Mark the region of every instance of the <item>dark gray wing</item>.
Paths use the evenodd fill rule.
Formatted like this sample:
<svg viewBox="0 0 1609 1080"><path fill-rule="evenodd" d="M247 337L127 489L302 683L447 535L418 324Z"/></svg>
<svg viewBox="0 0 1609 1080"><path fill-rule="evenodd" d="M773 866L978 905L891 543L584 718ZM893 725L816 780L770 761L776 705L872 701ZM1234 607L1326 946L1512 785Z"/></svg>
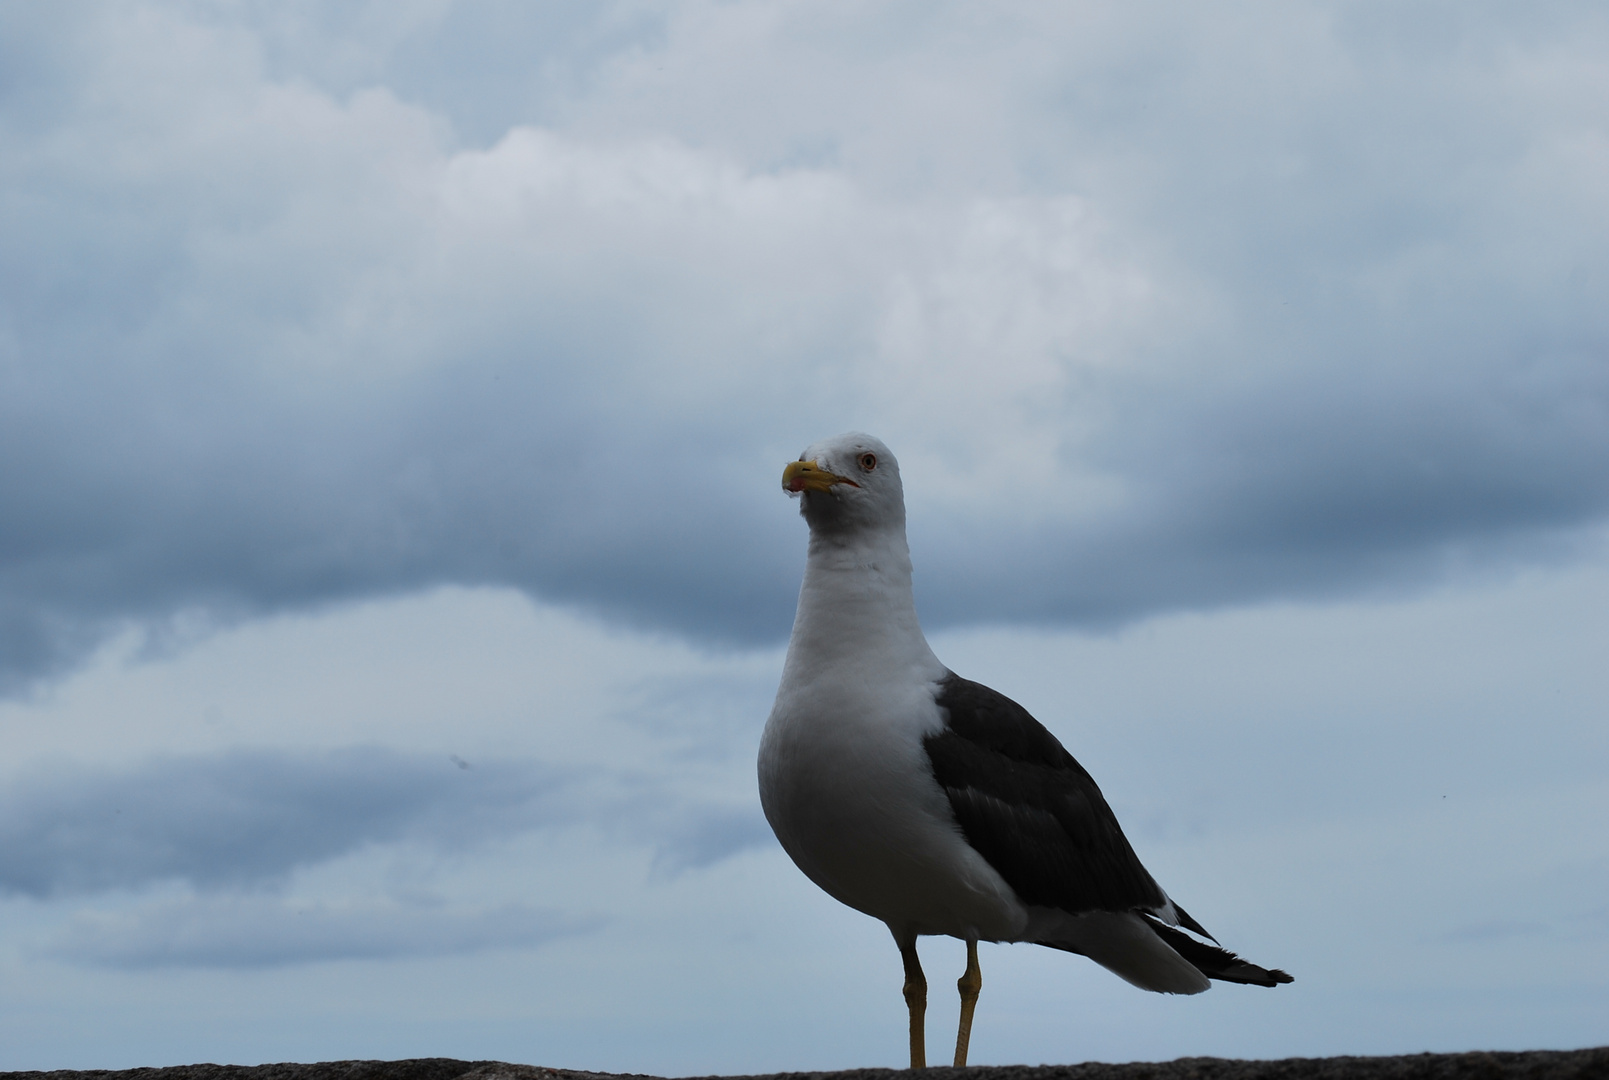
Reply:
<svg viewBox="0 0 1609 1080"><path fill-rule="evenodd" d="M997 691L951 674L940 683L937 704L945 711L946 727L923 740L935 777L944 790L965 837L1026 903L1078 913L1092 910L1139 911L1161 939L1210 978L1270 987L1293 980L1287 973L1250 964L1229 951L1196 940L1151 916L1168 898L1138 860L1094 780L1043 726L1019 705ZM1175 903L1179 924L1209 940L1212 936ZM1074 952L1066 943L1039 942Z"/></svg>
<svg viewBox="0 0 1609 1080"><path fill-rule="evenodd" d="M1076 912L1099 910L1121 911L1161 909L1166 895L1139 861L1094 780L1048 731L1017 703L986 686L950 674L940 685L937 702L946 715L946 727L923 741L935 776L945 792L966 839L1011 886L1025 903Z"/></svg>

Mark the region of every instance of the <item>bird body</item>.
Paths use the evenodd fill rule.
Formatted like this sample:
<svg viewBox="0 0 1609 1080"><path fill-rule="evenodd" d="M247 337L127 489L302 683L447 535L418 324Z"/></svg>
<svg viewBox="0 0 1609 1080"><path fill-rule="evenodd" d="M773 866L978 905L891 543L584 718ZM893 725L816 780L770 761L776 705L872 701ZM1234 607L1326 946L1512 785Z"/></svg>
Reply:
<svg viewBox="0 0 1609 1080"><path fill-rule="evenodd" d="M928 769L924 741L945 727L936 699L938 683L949 674L933 654L915 622L909 556L890 542L864 546L813 544L798 615L777 699L762 740L759 764L761 801L780 842L802 871L835 899L889 924L897 933L940 934L993 940L1012 937L1026 921L1010 888L956 829L947 799Z"/></svg>
<svg viewBox="0 0 1609 1080"><path fill-rule="evenodd" d="M977 941L1027 941L1085 955L1140 988L1189 995L1209 988L1209 978L1273 985L1291 977L1252 965L1177 928L1211 936L1171 901L1139 862L1093 779L1045 728L1008 697L949 672L930 649L916 616L899 465L880 440L854 433L811 446L784 472L784 488L799 494L811 533L804 580L779 690L761 742L758 769L762 807L781 844L803 872L832 897L888 924L905 961L914 1068L922 1063L920 1034L926 987L913 946L920 935L949 935L967 942L969 959L956 1064L963 1064L978 984Z"/></svg>

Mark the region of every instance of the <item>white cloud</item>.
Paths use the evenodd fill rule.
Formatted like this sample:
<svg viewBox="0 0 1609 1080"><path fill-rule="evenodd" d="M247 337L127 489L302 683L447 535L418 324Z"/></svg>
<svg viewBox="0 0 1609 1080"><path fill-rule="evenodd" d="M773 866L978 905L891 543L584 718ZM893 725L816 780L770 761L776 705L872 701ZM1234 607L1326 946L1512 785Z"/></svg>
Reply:
<svg viewBox="0 0 1609 1080"><path fill-rule="evenodd" d="M769 473L807 441L846 427L876 429L907 456L914 498L941 522L925 562L945 570L931 613L944 621L1118 622L1150 611L1436 580L1450 549L1506 563L1518 537L1556 537L1603 517L1601 307L1593 302L1604 154L1582 96L1600 77L1564 27L1513 40L1469 17L1444 34L1410 20L1382 38L1322 9L1109 12L1009 9L997 15L687 4L652 17L626 6L557 29L587 74L526 85L527 111L482 144L459 140L452 77L386 83L441 30L483 41L488 26L444 7L332 20L312 11L199 16L163 6L87 8L29 70L57 91L48 110L21 96L9 112L6 448L32 467L4 481L16 514L0 562L12 686L72 663L112 628L202 606L226 617L447 583L510 585L637 623L730 640L781 634L790 594ZM978 550L1010 552L976 589L960 585ZM1042 589L1046 566L1067 566L1065 587ZM647 461L675 473L642 483Z"/></svg>

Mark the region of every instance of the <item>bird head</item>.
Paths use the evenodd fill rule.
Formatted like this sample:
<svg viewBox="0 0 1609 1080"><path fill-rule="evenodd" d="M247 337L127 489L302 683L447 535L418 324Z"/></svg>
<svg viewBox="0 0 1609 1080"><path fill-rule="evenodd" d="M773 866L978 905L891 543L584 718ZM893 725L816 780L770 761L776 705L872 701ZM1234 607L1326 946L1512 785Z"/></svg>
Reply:
<svg viewBox="0 0 1609 1080"><path fill-rule="evenodd" d="M904 527L903 491L896 458L878 438L854 431L813 444L783 470L782 489L801 499L801 512L814 532Z"/></svg>

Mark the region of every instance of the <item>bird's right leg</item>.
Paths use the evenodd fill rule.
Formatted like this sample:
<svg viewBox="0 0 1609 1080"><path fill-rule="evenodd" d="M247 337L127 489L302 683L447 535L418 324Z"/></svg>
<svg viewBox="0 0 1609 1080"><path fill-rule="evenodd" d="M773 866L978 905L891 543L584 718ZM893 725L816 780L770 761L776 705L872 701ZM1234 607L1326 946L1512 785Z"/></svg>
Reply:
<svg viewBox="0 0 1609 1080"><path fill-rule="evenodd" d="M976 940L967 940L967 964L965 972L958 982L961 1004L957 1040L953 1064L958 1067L967 1065L968 1049L975 1008L982 984Z"/></svg>
<svg viewBox="0 0 1609 1080"><path fill-rule="evenodd" d="M906 936L896 936L904 967L905 978L903 991L909 1012L910 1069L926 1069L924 1024L927 990L927 983L919 962L916 946L916 934Z"/></svg>

